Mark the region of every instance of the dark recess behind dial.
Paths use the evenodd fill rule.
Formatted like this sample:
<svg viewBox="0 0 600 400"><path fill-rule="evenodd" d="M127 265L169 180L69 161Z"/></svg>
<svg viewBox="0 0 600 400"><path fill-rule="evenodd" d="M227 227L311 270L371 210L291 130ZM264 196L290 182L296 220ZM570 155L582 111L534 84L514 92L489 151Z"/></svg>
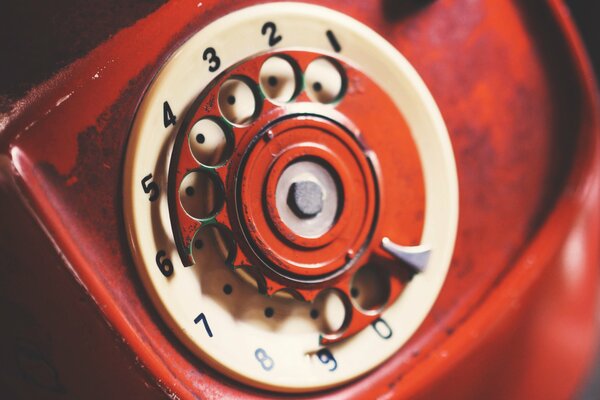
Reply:
<svg viewBox="0 0 600 400"><path fill-rule="evenodd" d="M38 1L30 0L3 1L0 7L0 52L2 59L0 66L0 112L6 112L9 105L15 100L20 98L30 89L49 78L60 69L86 54L123 28L131 25L152 12L167 1L163 0L89 0L85 2L74 0Z"/></svg>

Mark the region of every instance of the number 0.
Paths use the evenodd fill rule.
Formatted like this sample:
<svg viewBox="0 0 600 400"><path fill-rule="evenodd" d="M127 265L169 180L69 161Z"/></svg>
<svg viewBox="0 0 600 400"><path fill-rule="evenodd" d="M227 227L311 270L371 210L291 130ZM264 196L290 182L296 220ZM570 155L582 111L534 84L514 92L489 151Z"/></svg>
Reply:
<svg viewBox="0 0 600 400"><path fill-rule="evenodd" d="M373 328L381 338L386 339L392 338L393 332L391 328L387 322L381 318L379 318L376 320L371 324Z"/></svg>

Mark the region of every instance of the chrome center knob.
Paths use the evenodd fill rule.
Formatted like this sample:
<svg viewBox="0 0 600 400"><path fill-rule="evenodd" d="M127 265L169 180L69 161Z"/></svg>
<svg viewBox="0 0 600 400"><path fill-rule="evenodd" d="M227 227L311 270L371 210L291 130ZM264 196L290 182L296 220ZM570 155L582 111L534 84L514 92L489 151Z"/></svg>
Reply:
<svg viewBox="0 0 600 400"><path fill-rule="evenodd" d="M337 178L330 173L330 168L324 166L321 161L310 159L293 162L286 167L278 180L275 192L277 210L282 222L295 234L305 238L316 238L325 234L333 226L340 211L341 201L343 194L338 187Z"/></svg>

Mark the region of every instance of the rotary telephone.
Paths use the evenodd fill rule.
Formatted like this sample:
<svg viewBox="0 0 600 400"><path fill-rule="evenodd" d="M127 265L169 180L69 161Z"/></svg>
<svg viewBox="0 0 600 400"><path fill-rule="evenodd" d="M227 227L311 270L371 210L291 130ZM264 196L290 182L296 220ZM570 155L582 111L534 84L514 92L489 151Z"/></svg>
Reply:
<svg viewBox="0 0 600 400"><path fill-rule="evenodd" d="M598 291L598 102L582 46L560 1L540 2L539 8L508 2L437 1L433 2L222 2L170 1L115 34L9 109L2 121L0 166L2 281L2 384L13 397L56 398L500 398L563 398L574 393L589 365L597 336L595 296Z"/></svg>

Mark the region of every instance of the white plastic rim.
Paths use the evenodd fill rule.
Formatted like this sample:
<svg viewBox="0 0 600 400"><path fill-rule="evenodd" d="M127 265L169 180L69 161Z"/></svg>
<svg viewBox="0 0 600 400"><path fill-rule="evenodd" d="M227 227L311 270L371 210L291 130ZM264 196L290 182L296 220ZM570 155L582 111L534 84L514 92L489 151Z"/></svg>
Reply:
<svg viewBox="0 0 600 400"><path fill-rule="evenodd" d="M261 4L239 10L209 24L194 35L174 53L159 72L144 97L137 112L129 139L124 174L124 214L134 260L142 280L159 312L178 338L204 361L220 371L251 385L272 390L293 392L319 390L341 384L366 373L386 361L412 336L430 310L443 285L453 252L458 216L458 185L452 149L443 119L431 95L414 69L396 49L371 29L344 14L319 6L295 3ZM327 350L333 358L316 354L324 347L319 344L319 322L310 318L311 305L292 300L260 296L252 286L240 281L226 268L217 265L223 258L194 251L195 265L185 268L178 257L170 226L166 194L168 165L174 137L187 110L199 94L220 72L245 59L272 49L268 36L260 32L267 22L272 23L281 39L274 47L313 50L343 59L357 66L387 92L406 119L421 158L425 179L426 211L422 241L433 249L426 271L415 276L398 300L383 313L382 320L341 343L329 346ZM161 251L172 261L174 272L166 278L157 266L157 254ZM177 117L177 125L164 128L163 114L165 101ZM203 60L202 54L211 47L219 60L219 68L211 72L218 63ZM159 194L156 201L149 201L150 182L158 184ZM337 53L326 35L327 30L333 32L342 50ZM229 284L233 291L226 295L223 284ZM269 318L265 318L267 307L275 313Z"/></svg>

